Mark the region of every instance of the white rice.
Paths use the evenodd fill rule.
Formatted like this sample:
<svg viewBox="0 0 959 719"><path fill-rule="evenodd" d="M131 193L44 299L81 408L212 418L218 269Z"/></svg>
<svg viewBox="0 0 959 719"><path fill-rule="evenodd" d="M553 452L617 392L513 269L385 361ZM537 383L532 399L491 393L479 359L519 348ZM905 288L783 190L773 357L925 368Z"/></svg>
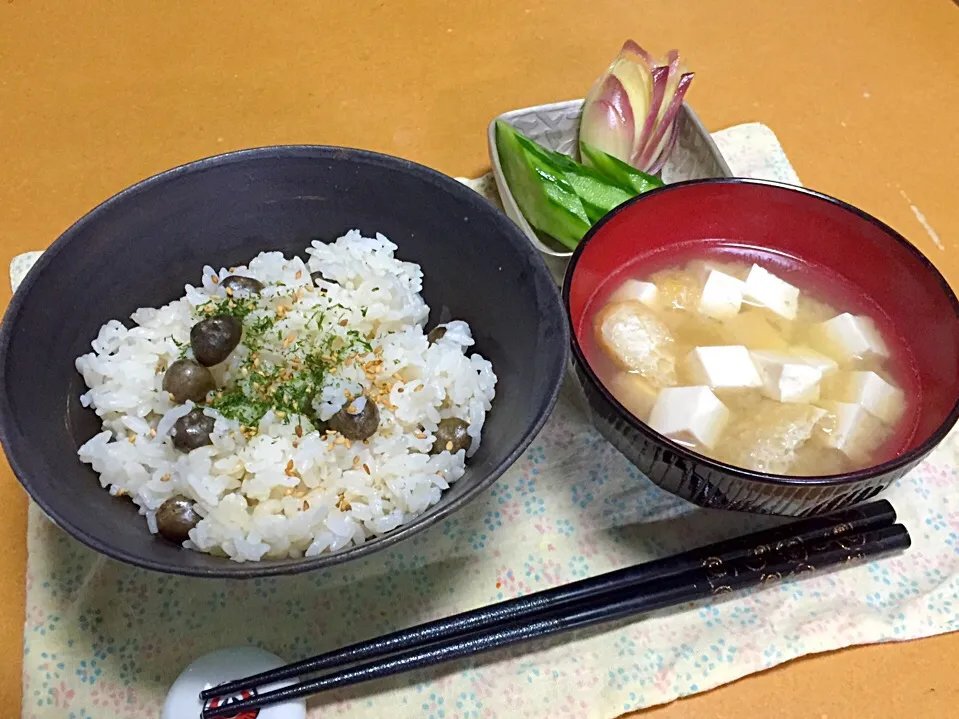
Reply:
<svg viewBox="0 0 959 719"><path fill-rule="evenodd" d="M89 389L80 399L102 419L103 430L79 449L80 460L91 465L110 494L130 496L153 533L157 532L155 512L166 500L180 495L193 501L202 519L190 532L186 547L243 561L314 555L361 543L410 521L439 500L442 492L463 475L467 456L476 452L497 381L490 363L478 354L466 354L473 342L468 324L457 320L446 325L445 337L429 345L423 329L430 311L420 295L423 275L418 265L394 259L395 246L382 235L367 239L354 230L330 244L315 242L307 250L309 263L274 252L261 253L247 265L218 271L205 266L199 286L186 285L184 297L158 309L144 307L134 312L132 330L114 320L102 326L90 352L75 361ZM349 331L364 335L373 351L329 373L313 405L323 421L343 407L348 391L353 397L385 387L378 431L368 441L349 444L336 434L320 435L306 419L265 413L252 439L242 433L240 424L207 407L204 412L216 418L211 444L186 453L174 449L170 435L174 423L194 405L177 405L162 387L163 369L178 358L207 302L227 298L218 281L232 273L253 277L267 285L260 297L273 308L293 305L276 323L260 354L267 359L290 334L307 347L332 334L347 340ZM468 452L429 454L439 420L450 417L467 420L472 443ZM230 387L248 353L242 342L228 360L212 369L219 388ZM314 289L309 272L319 270L327 280ZM322 333L306 326L322 310ZM368 375L363 368L378 358L383 362Z"/></svg>

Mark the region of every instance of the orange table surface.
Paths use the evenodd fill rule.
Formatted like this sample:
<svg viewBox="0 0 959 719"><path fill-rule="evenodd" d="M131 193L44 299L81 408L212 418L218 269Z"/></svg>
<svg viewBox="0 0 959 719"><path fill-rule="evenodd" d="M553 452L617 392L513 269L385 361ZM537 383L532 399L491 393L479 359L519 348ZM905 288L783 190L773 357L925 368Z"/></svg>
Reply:
<svg viewBox="0 0 959 719"><path fill-rule="evenodd" d="M351 2L56 2L0 0L0 265L22 251L46 248L69 224L100 201L139 179L191 159L245 147L282 143L343 144L404 156L454 175L479 175L489 167L484 131L490 119L504 110L581 96L629 35L656 52L679 47L698 74L688 98L710 129L759 120L774 128L804 184L859 205L904 233L941 268L953 284L959 282L959 207L955 190L959 110L959 8L952 0L671 0L522 0L483 2L427 0L355 0ZM650 717L892 718L906 715L953 716L959 695L959 636L949 635L916 642L855 649L804 659L702 695L646 712ZM19 713L24 589L26 500L7 464L0 461L0 541L9 548L0 559L0 717ZM0 303L7 304L10 290L2 283Z"/></svg>

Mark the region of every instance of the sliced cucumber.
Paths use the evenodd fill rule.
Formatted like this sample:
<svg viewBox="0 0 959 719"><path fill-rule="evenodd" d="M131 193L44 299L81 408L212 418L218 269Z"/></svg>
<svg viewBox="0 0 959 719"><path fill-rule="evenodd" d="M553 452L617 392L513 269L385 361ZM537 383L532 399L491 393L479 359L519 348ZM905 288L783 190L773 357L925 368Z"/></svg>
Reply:
<svg viewBox="0 0 959 719"><path fill-rule="evenodd" d="M543 162L552 163L564 176L581 200L591 222L595 223L603 216L616 207L634 196L635 192L623 188L615 184L595 170L579 163L564 154L547 149L524 136L520 136L518 142L528 153L537 155Z"/></svg>
<svg viewBox="0 0 959 719"><path fill-rule="evenodd" d="M528 149L521 141L528 139L504 121L496 121L496 136L498 152L507 182L520 210L533 227L551 236L569 248L574 248L590 228L591 221L579 196L563 171L548 160L545 155Z"/></svg>
<svg viewBox="0 0 959 719"><path fill-rule="evenodd" d="M655 188L663 186L662 180L637 169L617 158L603 151L584 143L580 143L580 153L585 163L596 170L610 180L637 193L642 193Z"/></svg>

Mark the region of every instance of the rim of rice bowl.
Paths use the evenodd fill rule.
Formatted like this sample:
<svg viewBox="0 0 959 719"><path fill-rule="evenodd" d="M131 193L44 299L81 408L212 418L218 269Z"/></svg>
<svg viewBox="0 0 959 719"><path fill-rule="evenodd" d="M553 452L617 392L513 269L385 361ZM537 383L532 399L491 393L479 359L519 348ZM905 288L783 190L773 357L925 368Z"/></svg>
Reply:
<svg viewBox="0 0 959 719"><path fill-rule="evenodd" d="M199 285L186 285L184 296L160 308L141 308L132 315L135 326L129 329L116 319L106 323L91 344L93 352L77 357L76 366L88 388L80 401L97 412L104 429L79 448L79 458L95 470L104 489L131 498L152 533L157 533L156 510L171 497L186 497L200 517L183 546L242 562L273 558L308 557L362 543L410 522L438 502L444 490L464 475L467 459L479 449L483 426L495 394L496 377L489 361L474 352L470 326L464 321L446 322L443 336L431 343L423 330L430 310L421 296L422 272L419 265L394 258L396 246L381 234L368 238L353 230L332 243L313 242L306 250L308 261L274 252L262 252L245 266L216 269L204 266ZM213 308L235 300L220 283L229 274L254 278L266 285L243 320L244 339L223 363L210 368L219 389L201 409L214 420L209 444L186 452L174 448L170 433L178 419L195 409L193 402L178 404L162 387L164 370L174 361L190 354L190 329ZM242 382L255 359L281 380L293 378L301 360L320 347L331 359L303 414L285 412L267 402L258 404L249 427L242 419L250 409L229 409L215 399ZM345 408L362 411L363 396L380 410L378 430L365 441L351 441L336 432L321 433L317 428ZM455 417L467 423L468 450L432 449L439 421ZM246 346L257 326L256 347ZM310 273L323 272L315 282Z"/></svg>

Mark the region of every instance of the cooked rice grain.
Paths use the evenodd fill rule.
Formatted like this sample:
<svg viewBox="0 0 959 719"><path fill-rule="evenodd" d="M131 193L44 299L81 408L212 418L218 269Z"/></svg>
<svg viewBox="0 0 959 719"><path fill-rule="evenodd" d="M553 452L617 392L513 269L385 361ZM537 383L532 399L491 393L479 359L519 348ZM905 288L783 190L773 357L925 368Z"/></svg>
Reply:
<svg viewBox="0 0 959 719"><path fill-rule="evenodd" d="M261 253L247 265L231 269L205 267L199 286L186 285L184 297L160 308L140 308L132 316L135 325L131 330L115 319L103 325L90 352L75 362L89 390L80 399L100 416L104 429L79 449L79 457L99 474L101 484L114 495L127 494L139 508L151 532L156 532L155 510L170 497L183 496L193 500L202 520L190 533L189 548L242 561L315 555L363 542L407 523L438 501L443 491L463 475L466 458L478 449L483 425L493 399L496 380L491 364L478 354L467 354L473 340L468 324L451 321L443 338L430 346L423 329L430 310L421 297L422 277L420 266L394 258L395 246L381 235L369 239L354 230L330 245L316 242L306 250L308 262L275 252ZM276 361L281 351L317 342L321 334L356 332L369 340L371 352L341 363L327 378L313 405L321 420L329 419L353 396L379 397L380 424L377 433L366 442L349 442L337 435L321 435L307 422L268 410L253 431L207 407L206 412L216 417L211 444L185 454L174 449L169 434L177 419L192 410L193 404L176 405L162 388L163 369L179 357L204 304L227 295L219 283L231 273L255 278L267 285L261 296L275 314L276 343L259 350L257 360ZM472 443L469 452L429 454L438 422L448 416L467 420ZM243 376L242 363L251 357L242 343L227 361L212 369L220 388ZM325 278L315 288L309 274L319 269ZM314 323L319 310L325 318L321 333Z"/></svg>

